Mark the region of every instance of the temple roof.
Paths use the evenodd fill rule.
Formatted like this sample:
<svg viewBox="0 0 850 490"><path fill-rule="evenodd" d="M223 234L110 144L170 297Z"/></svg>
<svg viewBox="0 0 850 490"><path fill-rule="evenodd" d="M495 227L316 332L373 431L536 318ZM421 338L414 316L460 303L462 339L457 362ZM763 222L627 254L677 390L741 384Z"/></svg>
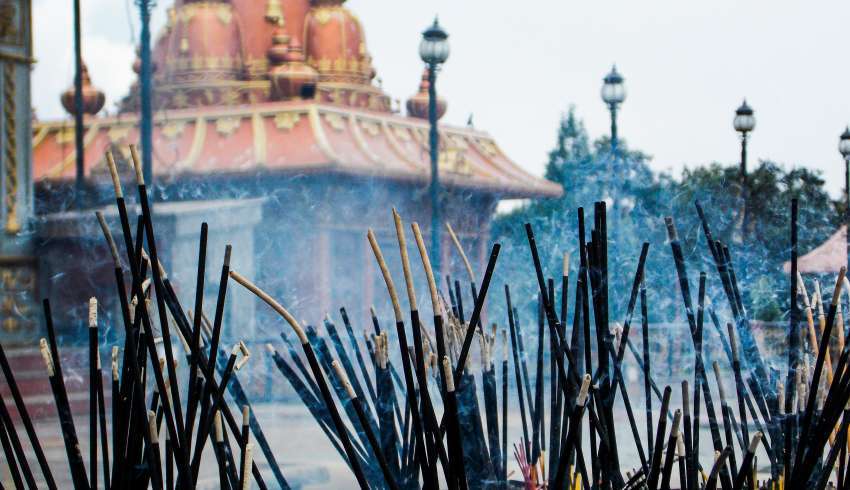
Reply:
<svg viewBox="0 0 850 490"><path fill-rule="evenodd" d="M805 274L810 273L814 274L837 273L841 267L846 265L848 260L847 239L847 225L840 227L836 232L820 245L804 255L798 257L798 269L801 274ZM785 272L790 272L791 266L791 262L786 262L782 265Z"/></svg>
<svg viewBox="0 0 850 490"><path fill-rule="evenodd" d="M154 122L153 137L154 174L164 184L188 177L266 172L281 174L326 173L382 177L399 181L428 182L430 178L428 134L423 87L411 100L408 118L394 112L390 98L374 80L376 76L360 20L337 0L176 0L152 49ZM500 198L559 196L564 190L558 185L525 172L507 157L489 135L478 130L440 125L440 180L446 185L496 194ZM139 141L138 119L139 91L137 82L121 102L117 117L85 116L85 178L106 177L105 150L127 152L128 144ZM75 178L74 130L71 121L34 123L33 156L35 181L68 181ZM441 112L445 110L445 101L440 101Z"/></svg>
<svg viewBox="0 0 850 490"><path fill-rule="evenodd" d="M428 122L419 119L349 107L341 107L304 101L285 101L233 107L203 107L156 114L154 126L154 174L165 183L185 177L213 174L244 174L262 172L293 174L324 173L388 178L392 180L424 183L430 180L430 162L428 148ZM440 178L446 185L498 194L500 198L550 197L562 194L561 186L525 172L509 159L488 134L477 130L441 125ZM34 129L34 180L71 181L75 175L74 131L72 121L37 123ZM85 178L108 179L104 151L127 151L127 146L140 140L136 114L125 114L113 117L86 118L84 141L86 153Z"/></svg>

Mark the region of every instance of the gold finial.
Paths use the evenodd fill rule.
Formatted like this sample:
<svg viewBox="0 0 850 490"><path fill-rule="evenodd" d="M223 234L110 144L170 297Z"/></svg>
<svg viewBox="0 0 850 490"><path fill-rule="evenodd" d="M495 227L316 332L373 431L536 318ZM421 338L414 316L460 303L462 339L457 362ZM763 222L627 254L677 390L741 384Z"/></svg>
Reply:
<svg viewBox="0 0 850 490"><path fill-rule="evenodd" d="M280 2L279 0L268 0L266 8L265 19L269 22L278 26L283 27L285 22L284 17Z"/></svg>

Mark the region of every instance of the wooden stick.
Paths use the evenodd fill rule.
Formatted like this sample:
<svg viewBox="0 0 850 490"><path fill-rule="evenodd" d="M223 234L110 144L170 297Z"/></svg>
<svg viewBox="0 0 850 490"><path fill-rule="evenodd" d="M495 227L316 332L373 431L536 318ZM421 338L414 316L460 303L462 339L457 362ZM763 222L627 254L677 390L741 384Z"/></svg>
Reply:
<svg viewBox="0 0 850 490"><path fill-rule="evenodd" d="M55 359L59 356L53 356L45 339L40 340L40 350L47 372L57 409L68 459L68 463L75 488L89 488L88 478L86 474L73 419L67 399L63 381L56 370L56 364ZM49 310L44 314L49 315Z"/></svg>
<svg viewBox="0 0 850 490"><path fill-rule="evenodd" d="M667 451L663 467L661 479L661 489L666 490L670 490L670 481L674 457L677 447L677 442L681 437L679 430L679 426L681 422L682 414L681 410L676 410L667 443Z"/></svg>
<svg viewBox="0 0 850 490"><path fill-rule="evenodd" d="M97 378L99 374L97 369L98 349L97 299L93 296L89 302L89 327L88 331L89 337L89 418L90 425L89 434L89 450L90 466L89 473L91 481L91 489L97 489L97 474L98 470L97 461L98 420L97 415Z"/></svg>
<svg viewBox="0 0 850 490"><path fill-rule="evenodd" d="M156 490L160 490L163 488L162 479L162 472L160 456L159 442L159 438L156 420L156 415L154 411L149 411L148 416L149 430L151 445L150 449L151 459L151 464L150 473L152 486Z"/></svg>
<svg viewBox="0 0 850 490"><path fill-rule="evenodd" d="M8 436L8 431L15 430L11 424L7 424L5 420L0 420L0 441L2 445L9 471L16 488L23 488L23 483L20 472L16 463L16 458ZM19 458L21 462L26 460Z"/></svg>
<svg viewBox="0 0 850 490"><path fill-rule="evenodd" d="M427 397L427 384L424 373L424 367L418 358L421 354L422 344L414 345L414 351L417 359L411 360L404 325L403 316L393 281L379 246L373 232L369 229L367 236L386 285L396 319L396 328L400 349L407 396L407 404L411 411L414 433L415 453L419 455L418 459L425 483L436 485L436 477L430 470L430 459L433 455L433 451L426 442L426 431L425 424L420 417L420 410L417 402L414 381L414 366L418 383L423 391L422 395L423 403ZM406 242L403 227L400 216L393 210L394 219L410 304L412 318L416 318L416 299L407 256ZM414 322L412 328L418 328ZM414 330L414 339L418 333Z"/></svg>
<svg viewBox="0 0 850 490"><path fill-rule="evenodd" d="M451 364L447 356L442 358L441 365L446 382L446 396L445 401L446 405L445 410L449 415L447 425L448 441L450 449L451 458L450 459L453 469L452 473L457 480L460 489L467 489L467 479L465 467L461 436L460 430L458 424L459 415L458 410L458 405L455 393L455 384L453 376ZM449 482L450 487L455 487L455 482Z"/></svg>
<svg viewBox="0 0 850 490"><path fill-rule="evenodd" d="M39 438L35 431L32 421L27 409L2 345L0 343L0 367L2 370L13 399L17 410L28 436L31 446L37 457L43 475L48 488L55 490L57 487L48 462L46 458Z"/></svg>
<svg viewBox="0 0 850 490"><path fill-rule="evenodd" d="M733 484L735 488L742 488L746 480L752 473L753 460L755 456L755 452L762 438L762 432L757 432L753 437L743 459L741 466L736 476Z"/></svg>
<svg viewBox="0 0 850 490"><path fill-rule="evenodd" d="M369 444L372 446L373 452L377 459L386 483L389 488L394 490L399 488L390 468L385 458L380 444L377 439L358 396L352 385L346 372L338 360L334 360L332 364L337 376L344 387L363 428L366 433Z"/></svg>
<svg viewBox="0 0 850 490"><path fill-rule="evenodd" d="M464 266L469 276L470 282L475 285L476 281L475 276L471 265L464 251L462 246L457 237L450 223L446 221L445 225L453 243L464 264Z"/></svg>
<svg viewBox="0 0 850 490"><path fill-rule="evenodd" d="M664 396L662 400L661 409L658 422L655 440L655 447L652 453L652 462L650 468L650 472L648 476L648 486L650 490L657 489L661 468L663 447L664 441L664 436L666 432L666 421L665 414L670 403L671 389L668 385L664 391ZM674 417L674 422L677 420Z"/></svg>
<svg viewBox="0 0 850 490"><path fill-rule="evenodd" d="M358 482L363 487L369 487L366 479L338 411L314 353L303 329L295 318L279 303L247 279L235 271L230 271L230 277L266 303L287 322L297 335L313 372L314 377L320 389L326 405L334 422L337 434L343 445L351 467Z"/></svg>

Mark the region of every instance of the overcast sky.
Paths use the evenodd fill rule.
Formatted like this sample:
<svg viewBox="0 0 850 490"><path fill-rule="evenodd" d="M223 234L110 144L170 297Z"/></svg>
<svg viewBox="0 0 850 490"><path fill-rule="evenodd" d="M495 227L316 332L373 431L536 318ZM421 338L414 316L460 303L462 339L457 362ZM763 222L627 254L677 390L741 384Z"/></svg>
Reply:
<svg viewBox="0 0 850 490"><path fill-rule="evenodd" d="M449 100L447 122L463 125L472 112L476 127L488 131L520 166L541 175L562 114L573 104L593 138L608 133L609 117L599 97L600 80L615 62L625 78L628 96L621 110L620 132L630 145L653 156L653 167L679 174L683 167L713 162L738 162L739 143L731 125L733 112L745 96L755 111L757 124L750 143L750 158L771 158L787 166L802 165L822 170L834 196L843 190L843 166L837 150L838 137L850 120L850 66L847 47L850 2L839 0L804 2L796 0L715 0L708 2L607 0L603 1L541 0L349 0L346 5L358 15L366 29L368 46L385 89L394 98L405 99L416 91L422 68L417 52L420 33L437 13L450 36L452 54L438 81L438 90ZM133 38L139 31L134 0L83 0L83 52L95 84L106 92L108 110L126 92L132 80ZM38 60L33 76L33 103L41 120L65 117L58 96L71 83L73 71L72 2L68 0L34 0L35 53ZM154 19L155 32L164 24L164 12L172 0L159 0Z"/></svg>

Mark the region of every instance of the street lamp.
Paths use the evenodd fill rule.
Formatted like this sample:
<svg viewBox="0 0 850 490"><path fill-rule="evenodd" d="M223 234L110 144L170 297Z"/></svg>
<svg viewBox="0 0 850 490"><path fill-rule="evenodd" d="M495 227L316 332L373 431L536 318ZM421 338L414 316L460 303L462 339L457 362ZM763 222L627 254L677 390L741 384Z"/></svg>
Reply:
<svg viewBox="0 0 850 490"><path fill-rule="evenodd" d="M741 154L740 170L742 181L746 182L747 178L746 165L746 157L747 139L748 133L754 129L755 125L755 121L753 109L747 103L745 99L742 104L736 111L733 121L733 126L735 130L741 134L742 143Z"/></svg>
<svg viewBox="0 0 850 490"><path fill-rule="evenodd" d="M448 59L449 53L448 34L444 31L435 17L434 23L423 32L419 50L420 57L428 65L429 89L429 112L430 134L429 140L431 167L430 196L432 211L431 236L431 257L432 267L436 277L440 277L440 259L441 255L440 238L440 216L438 159L439 143L439 137L437 127L437 110L436 77L438 67Z"/></svg>
<svg viewBox="0 0 850 490"><path fill-rule="evenodd" d="M850 127L849 125L841 135L838 147L840 153L844 159L845 165L845 220L847 237L847 248L848 264L850 264Z"/></svg>
<svg viewBox="0 0 850 490"><path fill-rule="evenodd" d="M748 133L754 129L755 125L755 121L753 109L744 100L741 106L736 110L733 125L734 129L741 134L741 150L740 173L743 199L744 197L743 210L742 229L741 238L745 237L748 224L748 202L749 192L747 172L746 168L747 164L747 143Z"/></svg>
<svg viewBox="0 0 850 490"><path fill-rule="evenodd" d="M625 99L626 95L624 80L614 65L609 73L604 77L601 92L601 98L608 106L611 117L611 141L612 153L616 154L618 141L617 132L617 124L616 119L618 107Z"/></svg>

